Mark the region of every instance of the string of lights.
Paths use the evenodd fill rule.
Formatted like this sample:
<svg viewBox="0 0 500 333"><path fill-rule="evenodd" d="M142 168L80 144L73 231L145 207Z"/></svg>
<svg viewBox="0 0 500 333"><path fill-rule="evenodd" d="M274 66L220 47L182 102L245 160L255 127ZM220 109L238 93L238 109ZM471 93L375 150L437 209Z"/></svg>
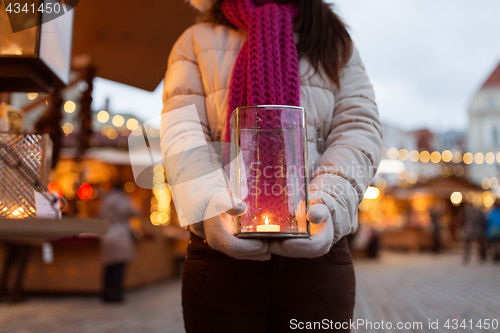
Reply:
<svg viewBox="0 0 500 333"><path fill-rule="evenodd" d="M462 162L467 165L473 164L474 163L479 165L484 164L500 164L500 153L489 152L485 153L481 152L472 153L472 152L455 151L445 150L441 152L437 151L430 152L425 150L423 151L413 150L409 151L405 149L389 148L383 147L382 157L394 160L398 159L402 161L406 161L437 164L442 162L447 163L461 164Z"/></svg>

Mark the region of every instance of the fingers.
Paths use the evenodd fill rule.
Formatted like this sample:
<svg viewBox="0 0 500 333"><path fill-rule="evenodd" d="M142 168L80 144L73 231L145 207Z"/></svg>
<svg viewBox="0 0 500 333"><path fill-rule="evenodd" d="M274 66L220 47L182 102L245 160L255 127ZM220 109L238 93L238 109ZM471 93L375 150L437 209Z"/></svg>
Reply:
<svg viewBox="0 0 500 333"><path fill-rule="evenodd" d="M330 212L328 208L324 205L322 204L313 204L309 209L307 213L307 218L311 223L318 224L326 220L330 216Z"/></svg>
<svg viewBox="0 0 500 333"><path fill-rule="evenodd" d="M269 251L269 242L255 239L241 239L237 237L222 226L221 221L218 217L206 220L207 225L205 228L209 245L215 249L237 259L244 260L252 260L265 261L271 259L271 254Z"/></svg>
<svg viewBox="0 0 500 333"><path fill-rule="evenodd" d="M238 216L242 215L246 212L247 208L247 207L244 202L239 202L239 203L234 206L234 207L227 211L227 215L228 214L232 216Z"/></svg>
<svg viewBox="0 0 500 333"><path fill-rule="evenodd" d="M234 237L236 239L230 247L230 256L242 260L247 260L266 261L271 259L271 254L269 250L269 242L259 240L255 240L241 239Z"/></svg>
<svg viewBox="0 0 500 333"><path fill-rule="evenodd" d="M319 257L327 253L330 247L331 243L324 240L324 237L315 241L308 239L292 239L281 242L281 244L271 244L271 253L287 257L302 258L314 258Z"/></svg>
<svg viewBox="0 0 500 333"><path fill-rule="evenodd" d="M230 246L233 252L240 253L246 253L252 256L255 255L261 255L269 252L269 242L255 239L241 239L234 236Z"/></svg>
<svg viewBox="0 0 500 333"><path fill-rule="evenodd" d="M279 255L287 257L306 258L314 258L319 257L327 253L332 245L333 237L333 223L328 219L324 224L323 222L324 227L320 229L309 238L278 240L272 241L270 245L270 252Z"/></svg>

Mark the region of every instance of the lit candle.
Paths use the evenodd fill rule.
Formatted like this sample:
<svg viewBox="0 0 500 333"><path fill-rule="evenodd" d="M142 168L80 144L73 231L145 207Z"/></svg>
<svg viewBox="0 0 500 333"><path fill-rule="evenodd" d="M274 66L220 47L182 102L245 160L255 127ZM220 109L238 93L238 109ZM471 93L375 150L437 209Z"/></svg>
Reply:
<svg viewBox="0 0 500 333"><path fill-rule="evenodd" d="M265 224L263 225L257 225L257 232L280 232L280 227L279 225L269 224L269 220L268 217L264 217L265 219Z"/></svg>

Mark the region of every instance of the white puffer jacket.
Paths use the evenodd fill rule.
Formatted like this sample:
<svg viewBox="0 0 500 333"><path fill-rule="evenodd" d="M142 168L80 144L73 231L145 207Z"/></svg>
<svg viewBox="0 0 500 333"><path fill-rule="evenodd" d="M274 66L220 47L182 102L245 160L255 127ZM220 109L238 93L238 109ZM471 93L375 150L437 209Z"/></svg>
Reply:
<svg viewBox="0 0 500 333"><path fill-rule="evenodd" d="M301 104L306 111L311 198L323 198L333 215L335 240L355 231L357 227L357 210L366 189L370 184L380 161L382 144L382 128L374 98L374 93L357 50L355 49L351 58L341 74L340 89L332 82L313 72L309 63L303 58L300 62L301 86ZM206 140L219 141L225 137L225 130L232 70L239 51L246 38L246 32L200 22L183 33L172 49L165 78L163 119L161 133L163 157L180 150L187 140L197 140L192 125L179 119L165 117L171 111L190 105L195 104L200 117ZM218 192L225 191L223 179L215 177L202 177L176 198L176 208L200 221L211 204L210 198ZM197 161L189 162L189 156L184 159L181 155L174 165L167 166L169 182L181 179L183 174L196 173L194 169L203 166ZM193 231L204 236L199 224Z"/></svg>

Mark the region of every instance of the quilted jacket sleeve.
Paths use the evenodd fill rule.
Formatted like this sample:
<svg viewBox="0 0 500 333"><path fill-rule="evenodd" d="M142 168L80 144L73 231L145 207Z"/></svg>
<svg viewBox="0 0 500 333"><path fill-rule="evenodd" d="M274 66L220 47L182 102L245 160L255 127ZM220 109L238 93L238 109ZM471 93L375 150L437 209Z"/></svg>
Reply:
<svg viewBox="0 0 500 333"><path fill-rule="evenodd" d="M355 231L358 225L357 218L357 211L365 191L370 184L375 174L381 158L383 129L379 117L373 89L366 74L365 69L358 52L355 48L351 58L341 74L340 87L335 92L334 118L326 141L327 149L320 159L312 177L310 189L312 200L323 199L331 211L334 223L334 242L338 241L342 237Z"/></svg>
<svg viewBox="0 0 500 333"><path fill-rule="evenodd" d="M193 28L190 28L180 37L172 49L164 82L162 121L161 126L161 139L162 153L167 173L167 177L172 193L175 205L179 215L181 225L186 226L206 219L205 213L210 210L211 199L218 194L227 192L218 155L208 146L211 141L206 111L205 95L202 79L196 56L196 47L193 37ZM197 223L197 228L202 228L201 223Z"/></svg>

